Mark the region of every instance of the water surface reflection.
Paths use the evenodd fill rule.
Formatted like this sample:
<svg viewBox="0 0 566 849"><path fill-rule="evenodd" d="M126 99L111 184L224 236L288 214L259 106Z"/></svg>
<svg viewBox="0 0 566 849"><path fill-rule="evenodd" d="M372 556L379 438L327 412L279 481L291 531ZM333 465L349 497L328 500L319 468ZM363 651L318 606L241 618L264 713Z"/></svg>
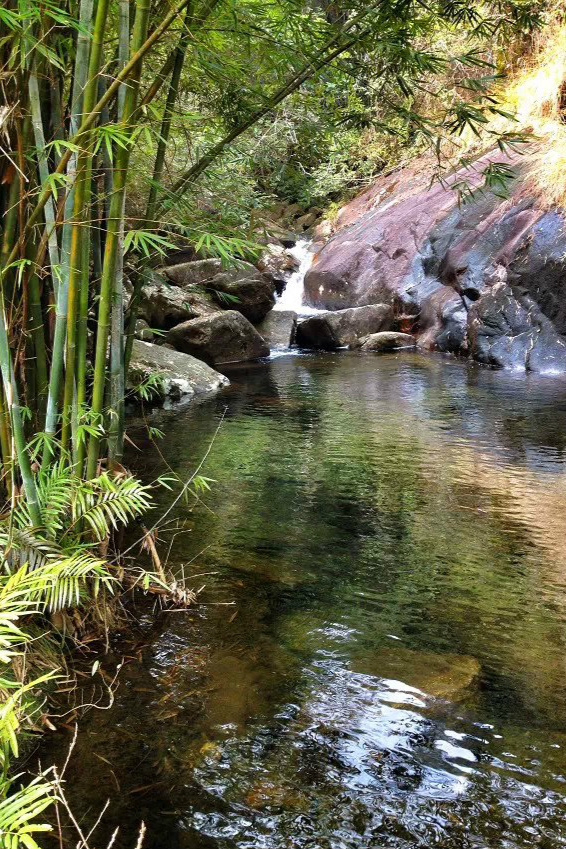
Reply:
<svg viewBox="0 0 566 849"><path fill-rule="evenodd" d="M202 607L190 613L163 614L155 624L148 613L149 646L125 670L113 709L88 715L69 774L69 796L89 821L109 794L113 799L106 832L121 824L117 847L131 847L140 818L149 826L146 846L229 849L336 849L354 847L473 849L566 846L566 690L565 659L566 615L566 383L510 376L450 360L406 354L382 358L343 353L280 358L233 372L233 387L214 401L156 417L167 436L160 446L167 463L186 476L203 455L225 410L225 418L203 473L217 481L203 503L178 509L191 530L172 539L171 560L190 574L208 572ZM163 463L138 429L144 476L163 471ZM62 733L54 744L55 751L66 744Z"/></svg>

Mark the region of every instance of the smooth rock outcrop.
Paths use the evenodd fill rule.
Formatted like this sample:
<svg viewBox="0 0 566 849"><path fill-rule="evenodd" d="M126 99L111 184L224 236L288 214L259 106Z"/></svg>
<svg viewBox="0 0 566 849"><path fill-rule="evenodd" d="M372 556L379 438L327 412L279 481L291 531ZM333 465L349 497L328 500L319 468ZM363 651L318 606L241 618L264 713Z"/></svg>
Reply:
<svg viewBox="0 0 566 849"><path fill-rule="evenodd" d="M355 345L362 351L369 352L383 353L403 349L412 348L416 347L416 341L415 337L409 334L393 331L384 331L372 334L360 340L359 345Z"/></svg>
<svg viewBox="0 0 566 849"><path fill-rule="evenodd" d="M257 330L271 350L287 350L292 346L295 336L297 324L297 313L293 311L278 310L276 311L272 310L261 323L257 325Z"/></svg>
<svg viewBox="0 0 566 849"><path fill-rule="evenodd" d="M152 384L153 401L164 401L175 402L183 400L190 400L193 396L212 393L229 384L228 378L217 372L201 360L181 352L139 340L134 340L129 378L130 387L135 387L150 377L157 375L159 379Z"/></svg>
<svg viewBox="0 0 566 849"><path fill-rule="evenodd" d="M235 269L215 275L207 284L208 289L219 306L239 311L252 323L259 323L275 305L275 283L271 275L262 273L252 265L245 263L242 268Z"/></svg>
<svg viewBox="0 0 566 849"><path fill-rule="evenodd" d="M256 359L269 355L269 347L251 323L239 312L232 310L227 310L178 324L169 331L167 341L173 345L175 349L199 358L212 365L217 365Z"/></svg>
<svg viewBox="0 0 566 849"><path fill-rule="evenodd" d="M393 308L387 304L372 304L362 307L325 312L311 316L298 324L296 335L296 342L300 347L334 350L338 348L354 345L362 338L374 333L392 329L394 322Z"/></svg>
<svg viewBox="0 0 566 849"><path fill-rule="evenodd" d="M461 170L450 179L455 183L465 180L473 189L482 187L482 171L494 162L502 163L516 171L505 199L486 189L476 192L474 200L459 206L457 193L437 184L430 188L428 162L419 161L385 176L341 210L335 234L319 252L305 278L306 302L316 307L336 309L380 302L392 304L399 316L410 316L421 347L469 356L492 366L550 374L566 373L566 244L566 212L544 207L544 200L534 196L528 178L528 156L504 155L498 151L485 154L476 161L473 169Z"/></svg>

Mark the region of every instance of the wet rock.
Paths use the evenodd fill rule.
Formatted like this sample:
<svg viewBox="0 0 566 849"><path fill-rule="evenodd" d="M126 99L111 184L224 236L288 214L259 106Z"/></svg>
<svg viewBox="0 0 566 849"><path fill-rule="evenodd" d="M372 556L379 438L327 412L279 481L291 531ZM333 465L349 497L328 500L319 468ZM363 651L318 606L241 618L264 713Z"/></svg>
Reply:
<svg viewBox="0 0 566 849"><path fill-rule="evenodd" d="M277 310L279 311L271 311L260 324L256 328L271 350L287 350L293 345L297 323L297 314L293 311Z"/></svg>
<svg viewBox="0 0 566 849"><path fill-rule="evenodd" d="M245 263L241 268L215 275L207 284L207 288L212 294L219 306L239 311L252 323L260 322L275 305L275 284L271 275L259 271L252 265Z"/></svg>
<svg viewBox="0 0 566 849"><path fill-rule="evenodd" d="M481 670L478 660L472 656L452 654L438 654L430 652L413 650L402 646L385 646L365 656L354 656L351 664L354 671L385 679L397 680L416 688L431 697L456 702L465 698L478 680Z"/></svg>
<svg viewBox="0 0 566 849"><path fill-rule="evenodd" d="M213 365L251 360L269 355L269 348L252 324L239 312L229 310L184 322L176 326L169 331L167 339L177 350L197 357Z"/></svg>
<svg viewBox="0 0 566 849"><path fill-rule="evenodd" d="M151 376L158 375L160 379L156 384L155 401L167 400L171 401L188 400L194 396L212 393L229 384L229 380L195 357L161 346L135 339L133 347L129 379L129 385L134 388Z"/></svg>
<svg viewBox="0 0 566 849"><path fill-rule="evenodd" d="M270 273L275 277L282 277L296 270L299 266L299 260L295 257L282 245L270 244L260 258L258 262L258 266L259 270Z"/></svg>
<svg viewBox="0 0 566 849"><path fill-rule="evenodd" d="M511 287L504 283L499 283L482 295L477 302L471 305L468 316L468 333L472 354L478 361L497 367L520 371L531 371L543 374L566 374L566 339L558 334L554 326L529 297L517 298Z"/></svg>
<svg viewBox="0 0 566 849"><path fill-rule="evenodd" d="M154 334L151 329L149 325L146 321L142 319L137 319L135 327L135 335L136 339L147 342L154 342Z"/></svg>
<svg viewBox="0 0 566 849"><path fill-rule="evenodd" d="M295 225L299 231L304 231L309 229L316 223L318 216L316 212L310 212L303 215L296 219Z"/></svg>
<svg viewBox="0 0 566 849"><path fill-rule="evenodd" d="M169 266L161 269L162 273L166 276L170 283L177 286L201 285L203 284L222 271L222 262L218 259L210 258L191 262L181 263Z"/></svg>
<svg viewBox="0 0 566 849"><path fill-rule="evenodd" d="M314 228L312 232L313 239L315 242L319 242L324 243L332 236L333 232L333 227L331 222L327 220L323 220L318 224Z"/></svg>
<svg viewBox="0 0 566 849"><path fill-rule="evenodd" d="M361 339L358 346L363 351L381 353L392 351L404 348L414 348L416 345L416 340L414 336L404 333L392 331L384 331L372 334Z"/></svg>
<svg viewBox="0 0 566 849"><path fill-rule="evenodd" d="M154 274L143 287L138 314L152 327L166 330L181 322L218 312L218 307L209 300L205 293L192 290L187 290L177 285L169 285L160 275Z"/></svg>
<svg viewBox="0 0 566 849"><path fill-rule="evenodd" d="M326 312L312 316L298 324L296 336L297 344L302 347L332 350L345 346L354 345L362 338L374 333L392 329L394 322L393 310L391 306L384 304L373 304L368 306L330 312Z"/></svg>

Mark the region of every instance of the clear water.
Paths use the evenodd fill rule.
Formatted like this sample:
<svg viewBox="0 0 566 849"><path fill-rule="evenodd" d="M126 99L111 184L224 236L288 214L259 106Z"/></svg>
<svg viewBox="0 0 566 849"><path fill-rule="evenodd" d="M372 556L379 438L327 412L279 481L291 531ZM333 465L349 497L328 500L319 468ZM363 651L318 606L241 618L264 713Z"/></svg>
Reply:
<svg viewBox="0 0 566 849"><path fill-rule="evenodd" d="M293 247L288 250L289 254L296 258L299 264L297 268L289 277L282 295L278 297L274 309L278 311L285 310L295 311L300 315L311 315L322 311L304 304L304 278L313 261L312 244L310 240L300 238Z"/></svg>
<svg viewBox="0 0 566 849"><path fill-rule="evenodd" d="M510 376L450 360L406 353L383 357L346 353L287 357L235 371L231 388L213 401L158 416L152 423L167 432L157 456L140 429L134 429L139 467L148 480L168 463L182 476L191 473L225 416L202 473L217 481L201 503L179 506L176 535L163 533L163 553L171 543L170 564L204 588L199 607L190 612L155 612L141 605L142 631L136 644L117 641L105 669L110 676L121 657L127 659L113 708L86 715L69 769L67 795L86 827L92 825L107 798L112 800L95 845L104 847L116 825L121 826L115 847L133 849L140 820L147 825L146 849L431 849L556 849L566 844L566 385L560 381ZM63 728L42 751L42 761L63 758L71 735Z"/></svg>

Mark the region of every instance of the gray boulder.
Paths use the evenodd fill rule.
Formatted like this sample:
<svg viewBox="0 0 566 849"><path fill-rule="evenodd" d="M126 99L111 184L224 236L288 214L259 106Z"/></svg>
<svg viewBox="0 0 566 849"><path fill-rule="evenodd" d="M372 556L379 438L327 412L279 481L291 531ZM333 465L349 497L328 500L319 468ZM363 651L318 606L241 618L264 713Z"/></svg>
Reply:
<svg viewBox="0 0 566 849"><path fill-rule="evenodd" d="M181 263L163 268L161 271L167 278L171 284L178 286L202 285L217 274L222 271L222 264L219 259L211 258L189 262Z"/></svg>
<svg viewBox="0 0 566 849"><path fill-rule="evenodd" d="M247 263L243 267L215 275L207 284L207 288L218 305L224 308L228 307L239 312L252 323L260 322L275 305L275 283L272 277L259 271L253 266Z"/></svg>
<svg viewBox="0 0 566 849"><path fill-rule="evenodd" d="M312 316L299 323L297 327L296 340L297 344L302 347L332 350L342 347L356 345L360 339L374 333L392 329L394 324L393 308L387 304L374 304L348 309L325 312Z"/></svg>
<svg viewBox="0 0 566 849"><path fill-rule="evenodd" d="M251 360L269 355L269 347L254 327L241 313L234 310L228 310L181 323L169 331L167 339L177 350L197 357L213 365Z"/></svg>
<svg viewBox="0 0 566 849"><path fill-rule="evenodd" d="M293 345L297 324L297 314L293 311L271 311L260 324L256 328L271 350L287 350Z"/></svg>
<svg viewBox="0 0 566 849"><path fill-rule="evenodd" d="M153 274L143 287L138 314L142 318L152 327L160 329L168 329L181 322L200 317L218 311L218 307L210 301L204 293L184 289L179 286L170 285L157 274Z"/></svg>
<svg viewBox="0 0 566 849"><path fill-rule="evenodd" d="M416 340L414 336L404 333L392 331L384 331L372 334L360 340L359 348L365 352L371 352L382 353L407 348L414 348L416 345Z"/></svg>
<svg viewBox="0 0 566 849"><path fill-rule="evenodd" d="M159 346L139 340L134 340L129 378L129 388L134 389L145 383L149 401L170 403L183 400L187 401L195 396L212 393L229 384L229 380L195 357L177 351L164 346Z"/></svg>
<svg viewBox="0 0 566 849"><path fill-rule="evenodd" d="M295 223L297 229L304 231L310 229L316 222L319 215L315 212L308 212L297 219Z"/></svg>
<svg viewBox="0 0 566 849"><path fill-rule="evenodd" d="M260 258L258 262L258 268L262 271L267 272L278 278L284 277L285 275L294 271L299 267L299 260L281 245L273 244L269 244Z"/></svg>
<svg viewBox="0 0 566 849"><path fill-rule="evenodd" d="M154 334L146 321L142 319L137 319L135 326L135 338L147 342L154 342Z"/></svg>

